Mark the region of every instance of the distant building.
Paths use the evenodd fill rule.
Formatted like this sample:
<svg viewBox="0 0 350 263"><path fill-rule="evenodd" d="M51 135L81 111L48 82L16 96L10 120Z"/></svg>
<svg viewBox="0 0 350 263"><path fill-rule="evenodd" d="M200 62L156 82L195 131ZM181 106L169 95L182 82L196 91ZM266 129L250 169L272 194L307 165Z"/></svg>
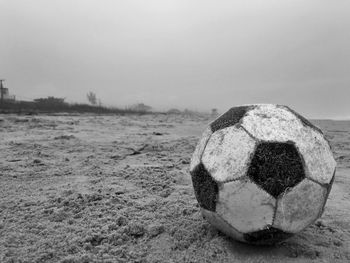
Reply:
<svg viewBox="0 0 350 263"><path fill-rule="evenodd" d="M15 100L15 96L14 95L10 95L9 93L9 89L2 86L0 90L0 98L3 98L1 99L9 101L13 101Z"/></svg>
<svg viewBox="0 0 350 263"><path fill-rule="evenodd" d="M211 117L216 118L219 114L217 109L215 108L214 107L211 111Z"/></svg>

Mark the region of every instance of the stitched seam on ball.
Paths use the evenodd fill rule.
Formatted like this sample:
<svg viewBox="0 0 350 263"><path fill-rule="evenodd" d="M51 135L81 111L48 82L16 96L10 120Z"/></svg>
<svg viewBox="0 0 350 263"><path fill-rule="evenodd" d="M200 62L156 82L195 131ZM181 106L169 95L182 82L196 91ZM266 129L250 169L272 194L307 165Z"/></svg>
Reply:
<svg viewBox="0 0 350 263"><path fill-rule="evenodd" d="M275 199L275 204L273 218L272 217L272 222L271 226L273 227L275 220L277 212L278 203L278 199Z"/></svg>
<svg viewBox="0 0 350 263"><path fill-rule="evenodd" d="M206 140L202 151L201 152L199 156L199 160L201 164L202 162L203 166L204 164L202 161L202 157L206 147L209 141L209 140L211 137L213 133L212 129L210 128L212 127L209 127L211 131L211 133Z"/></svg>
<svg viewBox="0 0 350 263"><path fill-rule="evenodd" d="M294 143L294 145L302 162L303 170L304 168L305 177L308 177L310 173L308 168L306 164L306 162L303 156L300 151L298 146Z"/></svg>
<svg viewBox="0 0 350 263"><path fill-rule="evenodd" d="M316 180L312 178L308 177L305 178L321 186L322 187L326 187L327 188L328 187L330 183L323 183L319 182Z"/></svg>
<svg viewBox="0 0 350 263"><path fill-rule="evenodd" d="M216 215L230 227L235 231L243 236L244 233L238 230L229 223L221 216L217 213L215 212Z"/></svg>
<svg viewBox="0 0 350 263"><path fill-rule="evenodd" d="M214 179L215 182L219 184L220 183L224 184L232 182L239 181L243 180L244 181L246 177L246 175L242 175L244 176L240 176L240 177L227 180L222 181L218 181Z"/></svg>
<svg viewBox="0 0 350 263"><path fill-rule="evenodd" d="M252 135L243 125L242 123L238 125L240 126L239 127L243 129L250 137L258 143L261 141L261 140Z"/></svg>
<svg viewBox="0 0 350 263"><path fill-rule="evenodd" d="M326 204L330 193L335 179L336 169L337 168L335 168L332 178L329 184L328 183L327 191L324 202L322 206L322 208L319 214L319 216L320 218L323 213L325 209Z"/></svg>

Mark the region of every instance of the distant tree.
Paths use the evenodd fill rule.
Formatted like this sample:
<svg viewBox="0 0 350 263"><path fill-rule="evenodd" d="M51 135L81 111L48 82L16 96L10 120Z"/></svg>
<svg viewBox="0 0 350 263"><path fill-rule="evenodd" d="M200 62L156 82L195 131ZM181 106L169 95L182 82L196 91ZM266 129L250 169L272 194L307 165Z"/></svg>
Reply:
<svg viewBox="0 0 350 263"><path fill-rule="evenodd" d="M90 91L87 95L87 98L89 102L93 105L97 105L97 101L96 94Z"/></svg>

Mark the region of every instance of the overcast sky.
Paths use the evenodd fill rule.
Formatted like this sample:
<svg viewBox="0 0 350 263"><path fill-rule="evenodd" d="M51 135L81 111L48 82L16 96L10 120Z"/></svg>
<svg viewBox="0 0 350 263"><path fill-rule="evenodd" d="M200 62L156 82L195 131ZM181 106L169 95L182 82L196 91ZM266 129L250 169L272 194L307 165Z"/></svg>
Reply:
<svg viewBox="0 0 350 263"><path fill-rule="evenodd" d="M6 87L20 99L28 99L51 96L65 97L70 102L86 102L86 92L93 91L107 105L123 106L141 101L158 109L168 109L174 107L207 110L218 107L221 112L234 105L256 103L271 103L286 104L308 117L350 117L350 0L242 0L238 1L178 0L25 0L0 0L0 78L6 78Z"/></svg>

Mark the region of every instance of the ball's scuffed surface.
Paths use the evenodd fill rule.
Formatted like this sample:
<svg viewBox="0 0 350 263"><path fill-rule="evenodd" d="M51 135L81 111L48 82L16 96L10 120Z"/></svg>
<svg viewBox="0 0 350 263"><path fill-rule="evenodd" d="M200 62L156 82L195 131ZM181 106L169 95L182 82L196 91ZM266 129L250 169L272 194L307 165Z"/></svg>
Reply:
<svg viewBox="0 0 350 263"><path fill-rule="evenodd" d="M327 194L327 188L308 179L306 179L294 187L288 190L278 199L275 219L273 225L275 227L285 231L295 233L301 231L306 226L315 221L319 216L322 210Z"/></svg>
<svg viewBox="0 0 350 263"><path fill-rule="evenodd" d="M241 233L246 233L260 230L272 225L276 202L276 200L269 194L254 183L249 181L238 180L226 183L224 183L220 191L216 207L216 213L220 215L224 220Z"/></svg>
<svg viewBox="0 0 350 263"><path fill-rule="evenodd" d="M296 112L285 106L265 104L234 107L219 117L209 125L203 134L192 157L190 170L196 197L202 209L202 214L211 224L224 233L240 241L256 244L272 244L283 240L302 230L321 216L333 182L336 164L329 145L323 135L322 131Z"/></svg>

